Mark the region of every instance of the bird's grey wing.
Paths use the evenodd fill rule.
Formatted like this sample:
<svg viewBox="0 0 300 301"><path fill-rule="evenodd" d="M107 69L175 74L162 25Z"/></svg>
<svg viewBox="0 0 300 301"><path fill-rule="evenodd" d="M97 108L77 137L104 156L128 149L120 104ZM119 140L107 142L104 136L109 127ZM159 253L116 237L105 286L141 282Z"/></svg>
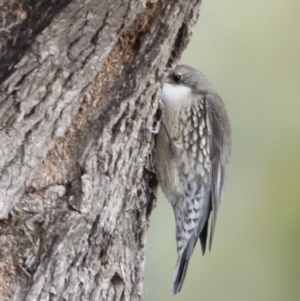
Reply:
<svg viewBox="0 0 300 301"><path fill-rule="evenodd" d="M212 210L211 227L209 248L211 248L215 227L218 209L219 204L220 204L224 188L227 175L227 172L231 149L231 132L229 118L223 102L221 98L217 94L213 95L207 94L205 98L206 110L206 121L208 129L210 150L211 170L212 204Z"/></svg>

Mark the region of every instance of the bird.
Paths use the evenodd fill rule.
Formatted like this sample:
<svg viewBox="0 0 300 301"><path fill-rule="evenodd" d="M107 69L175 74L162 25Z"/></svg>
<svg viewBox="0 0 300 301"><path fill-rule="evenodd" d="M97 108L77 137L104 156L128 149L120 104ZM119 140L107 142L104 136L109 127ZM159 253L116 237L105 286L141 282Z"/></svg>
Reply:
<svg viewBox="0 0 300 301"><path fill-rule="evenodd" d="M209 235L209 250L211 250L218 210L222 197L228 172L228 168L231 152L231 127L229 117L223 101L212 84L204 74L191 66L183 65L177 65L168 75L163 85L162 92L162 100L164 107L161 122L156 141L155 167L159 184L167 199L171 204L175 215L177 250L178 257L173 276L173 292L176 296L181 290L185 277L190 259L196 244L199 239L203 255L205 254L207 240Z"/></svg>

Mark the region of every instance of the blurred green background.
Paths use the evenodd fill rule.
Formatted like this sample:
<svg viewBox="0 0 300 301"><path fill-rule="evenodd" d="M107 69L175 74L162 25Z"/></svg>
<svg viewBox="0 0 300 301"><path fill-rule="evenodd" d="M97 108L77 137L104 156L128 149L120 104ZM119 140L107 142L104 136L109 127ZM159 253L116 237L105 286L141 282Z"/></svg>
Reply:
<svg viewBox="0 0 300 301"><path fill-rule="evenodd" d="M192 301L196 300L229 301L300 301L300 99L300 0L254 0L250 1L232 0L203 0L200 17L189 45L182 58L181 62L195 67L203 71L214 84L225 102L231 119L233 134L233 150L225 196L220 208L212 252L202 257L199 243L195 248L181 293L176 299L172 296L171 287L172 276L176 261L175 231L173 213L170 205L160 193L157 206L151 217L150 229L147 234L147 251L145 275L145 301Z"/></svg>

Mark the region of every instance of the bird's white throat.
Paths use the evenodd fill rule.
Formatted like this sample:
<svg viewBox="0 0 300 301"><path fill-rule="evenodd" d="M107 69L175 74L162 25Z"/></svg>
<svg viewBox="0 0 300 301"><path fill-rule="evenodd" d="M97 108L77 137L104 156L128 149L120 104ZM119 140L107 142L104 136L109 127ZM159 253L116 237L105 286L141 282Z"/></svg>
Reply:
<svg viewBox="0 0 300 301"><path fill-rule="evenodd" d="M189 87L181 85L173 85L168 83L164 83L162 92L164 105L165 105L165 110L170 112L171 111L180 109L180 107L190 99L191 94L191 90Z"/></svg>

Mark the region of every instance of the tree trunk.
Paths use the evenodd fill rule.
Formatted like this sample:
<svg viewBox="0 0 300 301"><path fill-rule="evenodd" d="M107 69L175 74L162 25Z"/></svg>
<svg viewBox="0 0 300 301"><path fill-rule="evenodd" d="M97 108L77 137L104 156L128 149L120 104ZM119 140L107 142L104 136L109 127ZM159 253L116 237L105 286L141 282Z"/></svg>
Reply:
<svg viewBox="0 0 300 301"><path fill-rule="evenodd" d="M149 174L144 172L144 164L153 169L154 136L152 132L153 124L161 117L160 88L165 75L165 67L175 63L188 42L192 29L197 19L201 0L143 0L3 0L0 9L0 177L0 300L142 300L143 290L143 274L145 259L145 237L149 216L156 198L156 180Z"/></svg>

